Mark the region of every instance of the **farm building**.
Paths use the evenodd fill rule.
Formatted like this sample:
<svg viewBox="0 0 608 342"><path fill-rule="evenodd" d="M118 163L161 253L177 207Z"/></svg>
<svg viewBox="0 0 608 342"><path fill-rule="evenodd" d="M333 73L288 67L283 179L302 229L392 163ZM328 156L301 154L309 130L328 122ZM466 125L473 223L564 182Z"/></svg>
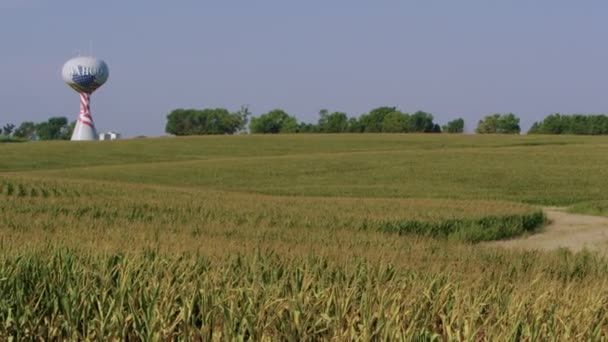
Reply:
<svg viewBox="0 0 608 342"><path fill-rule="evenodd" d="M111 131L110 132L100 133L99 136L99 140L116 140L121 138L121 137L120 133L119 133Z"/></svg>

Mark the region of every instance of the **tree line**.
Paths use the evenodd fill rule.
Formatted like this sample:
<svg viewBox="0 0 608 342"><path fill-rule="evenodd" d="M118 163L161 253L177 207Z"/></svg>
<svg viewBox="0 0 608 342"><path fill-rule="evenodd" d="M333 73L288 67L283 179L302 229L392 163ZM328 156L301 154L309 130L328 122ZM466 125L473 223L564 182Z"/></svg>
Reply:
<svg viewBox="0 0 608 342"><path fill-rule="evenodd" d="M443 131L451 133L462 133L464 129L464 120L460 118L451 121L442 127L435 123L432 114L422 111L418 111L412 114L405 113L394 107L380 107L362 115L358 118L348 116L343 112L330 112L324 109L319 112L319 118L317 123L299 122L296 117L281 109L275 109L256 117L248 118L251 114L247 107L242 107L239 111L232 113L225 109L221 108L199 110L191 109L176 109L167 115L166 132L175 135L216 134L232 134L245 131L249 121L249 132L257 134L296 133L439 133Z"/></svg>
<svg viewBox="0 0 608 342"><path fill-rule="evenodd" d="M167 121L165 129L167 133L179 136L190 135L219 134L233 134L245 130L250 114L249 110L246 106L242 106L238 111L230 113L227 109L221 108L197 110L195 109L177 109L172 111L167 117Z"/></svg>
<svg viewBox="0 0 608 342"><path fill-rule="evenodd" d="M281 109L272 110L257 117L251 117L251 113L245 105L238 110L232 113L225 108L212 108L200 110L192 109L176 109L167 114L166 132L175 135L232 134L250 132L256 134L297 133L463 133L465 125L463 118L456 118L441 126L435 122L432 114L422 111L418 111L411 114L403 112L394 107L385 106L376 108L357 117L349 117L345 112L331 112L324 109L319 112L319 120L315 123L299 122L296 117ZM608 135L608 115L601 114L589 115L577 114L571 115L551 114L539 122L535 122L527 133L536 134ZM0 142L34 140L69 140L75 125L75 121L69 122L66 117L57 116L38 123L26 121L17 126L10 123L0 126ZM518 117L512 113L499 113L486 116L478 121L475 132L479 134L519 134L521 130Z"/></svg>
<svg viewBox="0 0 608 342"><path fill-rule="evenodd" d="M5 124L0 130L0 141L15 141L38 140L70 140L76 122L74 121L70 123L66 117L59 116L57 117L52 117L45 121L36 123L31 121L26 121L17 126L11 123Z"/></svg>
<svg viewBox="0 0 608 342"><path fill-rule="evenodd" d="M567 115L553 114L546 117L543 121L534 123L528 132L530 134L560 134L583 135L604 135L608 134L608 116L603 114L595 115L581 115L583 114Z"/></svg>
<svg viewBox="0 0 608 342"><path fill-rule="evenodd" d="M374 109L357 117L349 117L345 112L331 112L325 109L319 111L319 120L315 123L299 122L295 116L281 109L275 109L250 119L249 132L256 134L303 133L464 133L465 121L460 117L448 122L442 126L435 122L432 114L422 111L418 111L411 114L403 112L394 107L383 106ZM175 135L209 134L233 134L237 132L244 132L251 114L246 107L242 107L239 111L232 113L225 109L186 110L178 109L171 112L168 117L166 132ZM553 114L546 117L543 121L534 123L527 134L580 134L593 135L608 134L608 115L567 115ZM520 118L512 113L495 113L484 117L476 123L475 134L521 134Z"/></svg>

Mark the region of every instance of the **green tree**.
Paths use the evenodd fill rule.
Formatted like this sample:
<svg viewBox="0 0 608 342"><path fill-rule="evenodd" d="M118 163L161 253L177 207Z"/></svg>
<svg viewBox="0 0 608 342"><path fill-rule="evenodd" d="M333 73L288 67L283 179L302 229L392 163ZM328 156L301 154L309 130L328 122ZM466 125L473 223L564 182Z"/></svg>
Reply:
<svg viewBox="0 0 608 342"><path fill-rule="evenodd" d="M171 112L167 117L167 121L165 129L166 133L173 134L179 136L192 134L193 128L196 125L194 121L195 117L194 110L176 109Z"/></svg>
<svg viewBox="0 0 608 342"><path fill-rule="evenodd" d="M437 129L434 125L433 120L433 116L429 113L422 111L418 111L413 114L409 117L408 131L411 132L421 133L426 132L433 132L434 128Z"/></svg>
<svg viewBox="0 0 608 342"><path fill-rule="evenodd" d="M360 123L358 119L354 117L350 117L352 118L349 118L347 123L348 127L347 128L347 132L352 133L361 133L363 132L363 128Z"/></svg>
<svg viewBox="0 0 608 342"><path fill-rule="evenodd" d="M325 109L324 109L319 112L320 118L318 122L318 127L320 132L327 133L342 133L348 131L348 118L346 113L340 112L335 112L331 114Z"/></svg>
<svg viewBox="0 0 608 342"><path fill-rule="evenodd" d="M30 138L31 136L35 134L36 128L34 122L28 121L21 123L15 130L13 134L16 137L26 139Z"/></svg>
<svg viewBox="0 0 608 342"><path fill-rule="evenodd" d="M299 133L319 133L319 129L317 125L312 123L307 123L301 122L297 124L296 132Z"/></svg>
<svg viewBox="0 0 608 342"><path fill-rule="evenodd" d="M76 124L76 121L72 121L72 122L62 125L57 139L60 140L70 140Z"/></svg>
<svg viewBox="0 0 608 342"><path fill-rule="evenodd" d="M568 129L568 119L556 113L548 116L541 122L535 122L531 127L528 132L528 134L564 134Z"/></svg>
<svg viewBox="0 0 608 342"><path fill-rule="evenodd" d="M65 137L64 140L68 140L72 138L71 137L75 128L77 121L75 120L73 120L67 127L64 134Z"/></svg>
<svg viewBox="0 0 608 342"><path fill-rule="evenodd" d="M512 134L520 134L521 129L519 124L521 120L512 113L501 116L499 123L500 128L499 133Z"/></svg>
<svg viewBox="0 0 608 342"><path fill-rule="evenodd" d="M177 109L168 114L165 130L168 133L180 136L189 135L201 135L232 134L245 129L250 113L247 107L243 105L237 112L231 113L228 110L221 108L199 110L191 109Z"/></svg>
<svg viewBox="0 0 608 342"><path fill-rule="evenodd" d="M593 135L600 135L608 133L606 130L608 122L607 118L603 115L592 115L588 116L588 134Z"/></svg>
<svg viewBox="0 0 608 342"><path fill-rule="evenodd" d="M603 135L608 134L608 116L604 115L585 115L581 114L567 115L561 115L557 113L547 116L543 121L534 123L528 132L530 134L565 134L588 135Z"/></svg>
<svg viewBox="0 0 608 342"><path fill-rule="evenodd" d="M496 133L501 134L520 134L519 118L511 113L507 114L497 114L489 115L485 117L479 121L476 129L476 133L483 134L492 134Z"/></svg>
<svg viewBox="0 0 608 342"><path fill-rule="evenodd" d="M399 111L395 111L390 113L385 116L382 125L382 132L391 133L402 133L407 132L409 126L410 116Z"/></svg>
<svg viewBox="0 0 608 342"><path fill-rule="evenodd" d="M568 127L570 128L568 130L570 134L582 135L587 134L588 134L588 125L586 116L578 114L575 114L570 116L568 121L569 121Z"/></svg>
<svg viewBox="0 0 608 342"><path fill-rule="evenodd" d="M275 109L256 118L255 117L251 119L250 129L252 133L266 134L287 133L296 133L298 126L297 119L280 109Z"/></svg>
<svg viewBox="0 0 608 342"><path fill-rule="evenodd" d="M391 113L397 112L396 107L385 107L387 106L375 108L367 114L360 115L359 122L362 132L371 133L375 133L382 132L383 124L385 117Z"/></svg>
<svg viewBox="0 0 608 342"><path fill-rule="evenodd" d="M15 125L11 123L5 124L1 132L3 136L10 137L13 132Z"/></svg>
<svg viewBox="0 0 608 342"><path fill-rule="evenodd" d="M561 115L557 113L553 115L550 115L543 121L542 125L536 127L540 132L538 133L549 134L562 134L570 130L569 123L569 118L561 116Z"/></svg>
<svg viewBox="0 0 608 342"><path fill-rule="evenodd" d="M544 134L540 132L541 126L541 124L537 122L534 122L530 128L527 133L530 134Z"/></svg>
<svg viewBox="0 0 608 342"><path fill-rule="evenodd" d="M319 112L319 119L317 125L319 126L319 130L322 131L324 127L323 126L327 124L327 119L329 115L329 111L326 109L321 109Z"/></svg>
<svg viewBox="0 0 608 342"><path fill-rule="evenodd" d="M251 116L251 111L250 111L248 106L244 105L242 105L238 111L234 113L235 118L237 123L238 123L237 130L237 131L241 132L246 130L248 121L249 121L249 117Z"/></svg>
<svg viewBox="0 0 608 342"><path fill-rule="evenodd" d="M477 127L475 131L480 134L485 134L498 133L499 117L500 119L501 114L493 114L495 115L490 115L485 117L479 121Z"/></svg>
<svg viewBox="0 0 608 342"><path fill-rule="evenodd" d="M71 131L70 126L66 117L51 117L48 121L39 123L35 125L35 130L37 135L40 140L66 140L70 138L69 132Z"/></svg>
<svg viewBox="0 0 608 342"><path fill-rule="evenodd" d="M443 126L443 131L449 133L463 133L464 129L464 121L462 118L458 118L448 122L447 124Z"/></svg>

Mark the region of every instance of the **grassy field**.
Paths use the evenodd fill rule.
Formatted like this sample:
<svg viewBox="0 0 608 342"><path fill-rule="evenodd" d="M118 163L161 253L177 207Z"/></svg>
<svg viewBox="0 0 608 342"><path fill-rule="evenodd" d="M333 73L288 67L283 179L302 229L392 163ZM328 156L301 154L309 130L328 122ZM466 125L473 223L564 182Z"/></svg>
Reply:
<svg viewBox="0 0 608 342"><path fill-rule="evenodd" d="M605 214L608 155L608 139L599 137L408 135L285 135L143 139L86 143L56 142L0 145L0 328L0 336L82 339L86 338L195 339L309 340L326 339L438 340L599 339L608 335L608 265L603 257L586 251L574 254L566 250L551 252L510 251L479 246L475 242L525 234L543 225L544 217L537 205L568 205L572 211Z"/></svg>
<svg viewBox="0 0 608 342"><path fill-rule="evenodd" d="M105 145L67 142L2 145L4 158L0 162L0 172L17 171L47 177L116 181L120 182L260 193L271 195L416 198L430 198L502 200L551 205L568 205L585 201L604 200L604 181L608 176L608 141L602 137L574 137L534 136L530 137L422 135L295 135L291 136L228 136L224 137L145 139L110 142Z"/></svg>

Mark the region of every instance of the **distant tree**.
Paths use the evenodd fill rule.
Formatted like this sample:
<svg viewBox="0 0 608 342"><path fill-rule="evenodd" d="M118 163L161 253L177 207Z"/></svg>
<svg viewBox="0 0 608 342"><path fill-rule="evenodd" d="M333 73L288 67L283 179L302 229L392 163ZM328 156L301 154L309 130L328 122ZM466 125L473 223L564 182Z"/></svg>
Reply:
<svg viewBox="0 0 608 342"><path fill-rule="evenodd" d="M321 109L319 112L319 118L318 123L320 130L322 130L321 126L327 123L327 118L329 115L329 111L326 109Z"/></svg>
<svg viewBox="0 0 608 342"><path fill-rule="evenodd" d="M410 120L410 116L399 111L395 111L386 115L382 123L382 132L391 133L403 133L408 131L409 124Z"/></svg>
<svg viewBox="0 0 608 342"><path fill-rule="evenodd" d="M556 114L548 115L543 121L534 123L528 132L530 134L564 134L587 135L604 135L608 134L608 116L600 114L601 115L585 115L581 114L567 115Z"/></svg>
<svg viewBox="0 0 608 342"><path fill-rule="evenodd" d="M348 125L347 132L352 133L359 133L363 132L363 128L357 118L351 117L353 118L349 118L347 123Z"/></svg>
<svg viewBox="0 0 608 342"><path fill-rule="evenodd" d="M590 135L601 135L608 134L608 118L604 115L588 115L588 131Z"/></svg>
<svg viewBox="0 0 608 342"><path fill-rule="evenodd" d="M348 131L348 118L346 114L342 112L336 112L329 114L328 110L324 109L319 112L320 119L319 117L318 125L319 131L325 133L342 133Z"/></svg>
<svg viewBox="0 0 608 342"><path fill-rule="evenodd" d="M71 122L66 126L62 129L62 140L70 140L73 132L75 128L77 122L78 121L74 120Z"/></svg>
<svg viewBox="0 0 608 342"><path fill-rule="evenodd" d="M391 113L397 112L396 107L388 107L379 107L370 111L368 114L364 114L360 116L359 120L359 124L362 129L362 132L371 133L375 133L382 132L383 124L385 117Z"/></svg>
<svg viewBox="0 0 608 342"><path fill-rule="evenodd" d="M480 120L475 131L480 134L495 133L499 132L498 131L499 121L501 115L499 114L495 114L493 115L487 116Z"/></svg>
<svg viewBox="0 0 608 342"><path fill-rule="evenodd" d="M458 118L448 122L447 124L443 126L443 131L449 133L463 133L464 129L464 121L462 118Z"/></svg>
<svg viewBox="0 0 608 342"><path fill-rule="evenodd" d="M476 129L476 133L483 134L490 134L494 133L507 134L520 134L519 118L510 112L509 114L497 114L489 115L485 117L479 121Z"/></svg>
<svg viewBox="0 0 608 342"><path fill-rule="evenodd" d="M520 123L520 119L510 112L509 114L503 115L501 117L499 123L500 130L499 133L514 134L519 134L521 130L519 123Z"/></svg>
<svg viewBox="0 0 608 342"><path fill-rule="evenodd" d="M568 121L568 129L569 133L578 135L582 135L589 134L589 126L588 121L586 116L578 114L573 115L569 116Z"/></svg>
<svg viewBox="0 0 608 342"><path fill-rule="evenodd" d="M319 133L319 129L317 125L312 123L307 123L301 122L297 124L296 131L298 133Z"/></svg>
<svg viewBox="0 0 608 342"><path fill-rule="evenodd" d="M540 124L538 122L534 122L528 131L527 134L544 134L540 132Z"/></svg>
<svg viewBox="0 0 608 342"><path fill-rule="evenodd" d="M408 127L408 132L414 132L418 133L427 132L433 132L434 127L433 118L434 117L430 114L422 111L418 111L411 115L410 115Z"/></svg>
<svg viewBox="0 0 608 342"><path fill-rule="evenodd" d="M528 132L528 134L564 134L568 129L568 121L559 114L553 114L548 116L541 122L535 122L531 127Z"/></svg>
<svg viewBox="0 0 608 342"><path fill-rule="evenodd" d="M249 121L249 117L251 116L251 111L250 111L248 106L244 105L242 105L238 111L232 114L236 116L236 121L238 124L237 131L241 132L246 130L248 121Z"/></svg>
<svg viewBox="0 0 608 342"><path fill-rule="evenodd" d="M167 123L165 128L165 132L179 136L190 135L200 135L233 134L245 128L250 114L249 110L246 106L242 106L236 113L230 113L228 110L221 108L198 110L192 109L176 109L167 115Z"/></svg>
<svg viewBox="0 0 608 342"><path fill-rule="evenodd" d="M538 130L538 133L549 134L564 134L572 131L572 129L569 117L562 116L558 113L550 115L540 124L535 127L533 126L534 130Z"/></svg>
<svg viewBox="0 0 608 342"><path fill-rule="evenodd" d="M37 135L40 140L65 140L69 139L70 126L66 117L51 117L48 121L39 123L35 125L35 130Z"/></svg>
<svg viewBox="0 0 608 342"><path fill-rule="evenodd" d="M298 125L296 118L292 116L280 109L275 109L256 118L251 119L250 129L252 133L270 134L283 133L296 133Z"/></svg>
<svg viewBox="0 0 608 342"><path fill-rule="evenodd" d="M13 132L13 130L15 127L15 125L11 123L9 123L3 126L1 133L5 136L10 137Z"/></svg>
<svg viewBox="0 0 608 342"><path fill-rule="evenodd" d="M26 139L30 138L36 131L36 126L33 122L28 121L21 123L14 132L13 135L16 137Z"/></svg>
<svg viewBox="0 0 608 342"><path fill-rule="evenodd" d="M382 132L391 132L389 133L406 132L419 133L426 132L430 133L437 132L441 132L441 127L433 122L433 118L432 114L420 111L410 115L397 110L396 107L388 107L379 107L366 114L362 114L357 121L349 122L348 132L363 132L367 133Z"/></svg>

